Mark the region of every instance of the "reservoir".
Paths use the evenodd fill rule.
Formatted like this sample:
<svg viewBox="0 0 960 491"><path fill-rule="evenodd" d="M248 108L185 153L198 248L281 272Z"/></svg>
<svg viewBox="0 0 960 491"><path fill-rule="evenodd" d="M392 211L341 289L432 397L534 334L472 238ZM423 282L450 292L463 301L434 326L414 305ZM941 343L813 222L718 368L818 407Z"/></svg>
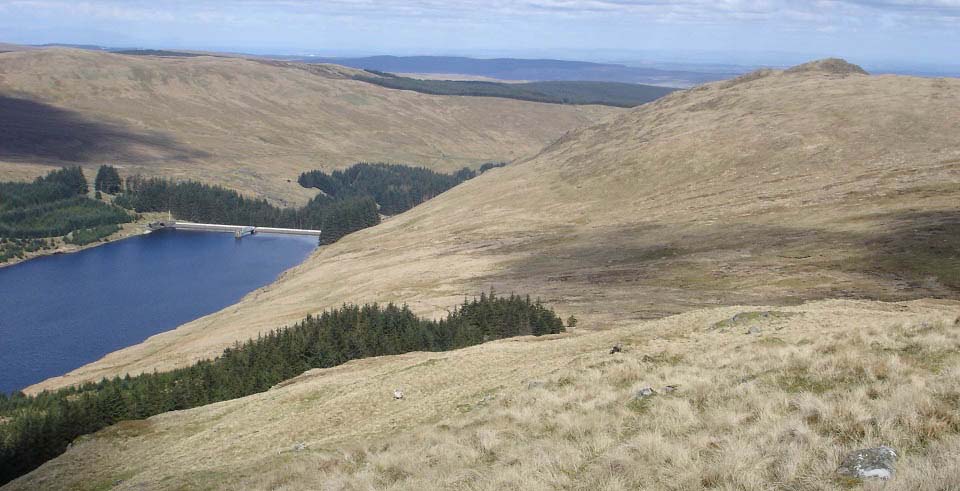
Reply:
<svg viewBox="0 0 960 491"><path fill-rule="evenodd" d="M317 246L317 237L278 235L256 235L235 239L234 234L164 230L107 244L75 253L42 257L0 269L0 392L9 393L92 362L111 352L140 342L149 337L234 304L246 294L275 280L280 273L302 262Z"/></svg>

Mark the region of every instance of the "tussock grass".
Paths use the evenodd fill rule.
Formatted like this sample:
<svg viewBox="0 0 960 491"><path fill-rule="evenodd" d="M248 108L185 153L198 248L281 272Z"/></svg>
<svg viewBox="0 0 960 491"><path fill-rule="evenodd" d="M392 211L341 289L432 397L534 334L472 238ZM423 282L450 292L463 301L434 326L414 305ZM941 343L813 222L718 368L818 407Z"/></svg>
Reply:
<svg viewBox="0 0 960 491"><path fill-rule="evenodd" d="M903 452L898 478L882 489L957 489L960 465L945 456L960 457L959 368L946 353L956 354L960 329L942 323L880 327L867 337L861 330L835 331L817 341L802 343L788 333L776 343L754 340L765 349L748 349L729 343L710 343L713 348L692 356L622 352L612 363L602 351L581 360L588 368L571 367L558 371L543 390L522 390L505 394L464 421L453 421L394 438L388 446L362 448L373 467L360 471L347 460L330 463L310 482L321 489L431 489L784 489L797 490L860 489L863 483L837 477L834 472L843 452L864 446L891 444ZM681 384L678 392L633 400L631 394L645 386L659 387L669 383ZM744 383L738 374L757 371L766 374Z"/></svg>
<svg viewBox="0 0 960 491"><path fill-rule="evenodd" d="M905 304L829 301L785 309L798 315L768 321L779 326L776 339L708 329L714 323L738 312L736 307L702 311L600 332L575 333L545 341L510 340L447 353L442 364L434 352L366 360L334 369L310 372L284 386L247 398L149 419L150 424L107 429L12 486L23 490L40 481L77 488L132 469L137 472L118 488L205 489L350 490L385 489L526 489L778 490L811 491L841 489L952 490L960 480L960 329L954 322L957 302L929 301ZM896 479L884 485L839 479L835 471L845 452L883 444L895 447L901 454ZM389 397L393 385L403 385L408 396L399 404ZM635 400L635 393L651 386L658 394ZM624 352L609 354L609 346L621 342ZM298 441L307 443L304 451L289 450ZM308 399L305 394L328 393L328 397Z"/></svg>

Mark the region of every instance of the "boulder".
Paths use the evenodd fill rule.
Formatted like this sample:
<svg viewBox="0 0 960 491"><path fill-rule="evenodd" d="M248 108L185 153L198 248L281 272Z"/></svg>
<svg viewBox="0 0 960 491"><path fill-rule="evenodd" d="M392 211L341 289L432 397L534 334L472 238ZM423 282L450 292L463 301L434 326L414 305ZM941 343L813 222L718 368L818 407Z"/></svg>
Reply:
<svg viewBox="0 0 960 491"><path fill-rule="evenodd" d="M532 380L527 383L527 389L529 390L541 388L545 387L545 382L537 380Z"/></svg>
<svg viewBox="0 0 960 491"><path fill-rule="evenodd" d="M887 480L892 478L895 473L895 464L899 454L892 448L885 445L880 447L856 450L845 457L838 469L838 473L843 476L861 479L876 479Z"/></svg>
<svg viewBox="0 0 960 491"><path fill-rule="evenodd" d="M402 390L400 389L395 389L394 394L393 393L395 401L396 400L400 400L404 398L404 394Z"/></svg>

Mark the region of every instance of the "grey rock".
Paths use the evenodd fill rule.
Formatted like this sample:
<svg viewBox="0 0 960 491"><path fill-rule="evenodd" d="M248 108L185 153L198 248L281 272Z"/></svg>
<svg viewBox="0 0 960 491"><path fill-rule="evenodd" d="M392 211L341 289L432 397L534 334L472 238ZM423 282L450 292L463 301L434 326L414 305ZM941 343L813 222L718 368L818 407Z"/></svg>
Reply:
<svg viewBox="0 0 960 491"><path fill-rule="evenodd" d="M298 451L296 452L302 451L306 449L306 444L302 443L303 442L299 442L293 445L293 451Z"/></svg>
<svg viewBox="0 0 960 491"><path fill-rule="evenodd" d="M895 466L898 456L897 452L892 448L887 446L857 450L845 456L837 472L843 476L864 479L872 478L886 480L893 478L895 474Z"/></svg>
<svg viewBox="0 0 960 491"><path fill-rule="evenodd" d="M751 327L750 327L746 333L746 334L751 335L757 335L761 334L762 330L757 326L753 326Z"/></svg>
<svg viewBox="0 0 960 491"><path fill-rule="evenodd" d="M611 348L610 353L611 354L619 353L622 352L622 345L618 343Z"/></svg>
<svg viewBox="0 0 960 491"><path fill-rule="evenodd" d="M394 393L393 395L395 400L401 400L404 398L404 394L402 390L400 389L395 389Z"/></svg>
<svg viewBox="0 0 960 491"><path fill-rule="evenodd" d="M679 387L678 385L666 385L668 386L664 386L661 390L661 392L666 393L671 393L677 391Z"/></svg>
<svg viewBox="0 0 960 491"><path fill-rule="evenodd" d="M532 380L527 383L527 386L528 390L536 389L545 387L545 382L537 380Z"/></svg>
<svg viewBox="0 0 960 491"><path fill-rule="evenodd" d="M656 391L650 387L646 387L639 390L634 394L633 399L636 400L644 399L656 395Z"/></svg>

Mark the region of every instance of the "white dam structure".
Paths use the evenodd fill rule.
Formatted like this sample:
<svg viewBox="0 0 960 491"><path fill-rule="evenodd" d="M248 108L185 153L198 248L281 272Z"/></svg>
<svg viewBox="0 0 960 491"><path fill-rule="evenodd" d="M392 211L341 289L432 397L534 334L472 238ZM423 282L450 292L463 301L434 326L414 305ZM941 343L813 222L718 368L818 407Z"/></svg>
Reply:
<svg viewBox="0 0 960 491"><path fill-rule="evenodd" d="M249 226L199 223L174 220L163 220L165 221L152 222L147 226L150 231L168 228L183 230L192 230L201 231L234 233L235 237L240 238L244 236L259 233L316 236L318 237L322 234L320 230Z"/></svg>

